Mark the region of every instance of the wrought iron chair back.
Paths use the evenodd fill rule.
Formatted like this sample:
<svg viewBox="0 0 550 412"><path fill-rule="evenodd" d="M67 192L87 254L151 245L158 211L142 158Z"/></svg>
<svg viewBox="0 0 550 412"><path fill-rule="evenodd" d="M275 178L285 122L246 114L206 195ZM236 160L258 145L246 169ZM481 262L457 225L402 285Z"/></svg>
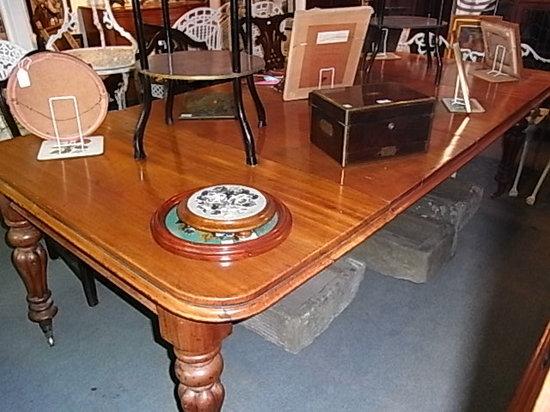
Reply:
<svg viewBox="0 0 550 412"><path fill-rule="evenodd" d="M27 54L26 50L14 43L4 40L0 40L0 109L6 125L9 129L11 136L15 137L20 135L20 131L6 103L4 96L4 92L7 82L7 80L13 70L22 58Z"/></svg>
<svg viewBox="0 0 550 412"><path fill-rule="evenodd" d="M203 42L207 44L209 50L221 50L223 46L222 35L220 24L220 20L222 16L219 10L207 7L199 7L191 10L184 14L174 23L172 27L184 33L193 40L199 42Z"/></svg>

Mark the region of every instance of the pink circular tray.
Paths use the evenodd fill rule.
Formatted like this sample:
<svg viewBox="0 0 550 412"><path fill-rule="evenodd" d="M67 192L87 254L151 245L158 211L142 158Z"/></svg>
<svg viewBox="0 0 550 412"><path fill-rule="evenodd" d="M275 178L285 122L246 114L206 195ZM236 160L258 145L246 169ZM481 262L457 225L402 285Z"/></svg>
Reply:
<svg viewBox="0 0 550 412"><path fill-rule="evenodd" d="M63 53L45 52L40 52L24 58L20 64L28 71L31 86L23 87L19 84L17 73L20 67L14 68L9 79L6 92L8 103L15 118L30 132L45 139L55 139L56 135L51 115L49 99L53 97L75 96L80 116L83 137L90 135L101 125L107 113L109 97L101 78L89 66L79 59ZM52 102L59 133L59 138L63 140L76 140L79 136L75 108L72 100L65 99Z"/></svg>

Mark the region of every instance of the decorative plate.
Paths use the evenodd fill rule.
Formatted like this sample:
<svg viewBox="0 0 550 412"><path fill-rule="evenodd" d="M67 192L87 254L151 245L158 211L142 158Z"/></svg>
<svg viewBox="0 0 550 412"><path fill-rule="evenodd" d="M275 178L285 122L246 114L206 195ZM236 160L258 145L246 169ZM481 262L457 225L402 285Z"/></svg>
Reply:
<svg viewBox="0 0 550 412"><path fill-rule="evenodd" d="M184 223L197 229L209 232L231 232L248 231L263 225L272 218L275 213L275 208L271 198L258 190L247 186L232 184L224 184L199 189L190 195L187 199L183 199L177 209L178 216Z"/></svg>
<svg viewBox="0 0 550 412"><path fill-rule="evenodd" d="M81 128L83 136L89 136L101 125L107 113L109 97L101 78L85 63L79 59L64 53L44 52L39 52L23 58L17 67L15 67L7 83L7 101L15 118L30 132L45 139L57 139L50 109L50 98L74 96L80 117ZM79 134L74 102L69 99L52 101L60 139L69 141L78 139Z"/></svg>
<svg viewBox="0 0 550 412"><path fill-rule="evenodd" d="M249 230L239 230L231 232L215 231L216 232L206 231L190 225L182 220L179 215L181 205L186 204L197 191L195 190L177 195L167 200L153 215L150 225L153 237L162 247L176 254L199 260L232 261L257 255L272 249L284 241L290 232L292 221L290 213L284 204L266 193L262 193L257 199L265 198L265 211L269 206L273 211L270 217L259 225ZM199 190L203 192L207 188Z"/></svg>

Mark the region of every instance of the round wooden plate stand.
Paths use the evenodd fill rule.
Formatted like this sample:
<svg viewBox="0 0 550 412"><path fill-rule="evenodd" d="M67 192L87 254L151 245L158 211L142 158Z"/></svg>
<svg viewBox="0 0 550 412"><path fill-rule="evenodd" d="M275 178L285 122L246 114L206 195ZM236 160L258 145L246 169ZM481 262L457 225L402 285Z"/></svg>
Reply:
<svg viewBox="0 0 550 412"><path fill-rule="evenodd" d="M227 262L258 255L272 249L284 241L290 232L292 221L290 212L284 204L269 194L242 185L217 185L185 192L174 196L163 203L153 215L150 225L153 237L162 247L176 254L195 259Z"/></svg>

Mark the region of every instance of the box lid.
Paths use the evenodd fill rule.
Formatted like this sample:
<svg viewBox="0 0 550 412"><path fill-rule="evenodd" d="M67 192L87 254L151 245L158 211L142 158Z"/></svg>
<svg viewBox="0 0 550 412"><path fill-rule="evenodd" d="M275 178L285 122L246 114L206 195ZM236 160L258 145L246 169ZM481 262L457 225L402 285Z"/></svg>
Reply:
<svg viewBox="0 0 550 412"><path fill-rule="evenodd" d="M435 98L421 93L415 90L409 88L400 83L388 82L383 83L371 83L360 86L354 86L342 88L326 89L315 90L310 95L310 104L322 106L326 110L330 111L339 121L345 122L348 115L352 116L357 114L402 106L411 105L422 103L433 103Z"/></svg>

